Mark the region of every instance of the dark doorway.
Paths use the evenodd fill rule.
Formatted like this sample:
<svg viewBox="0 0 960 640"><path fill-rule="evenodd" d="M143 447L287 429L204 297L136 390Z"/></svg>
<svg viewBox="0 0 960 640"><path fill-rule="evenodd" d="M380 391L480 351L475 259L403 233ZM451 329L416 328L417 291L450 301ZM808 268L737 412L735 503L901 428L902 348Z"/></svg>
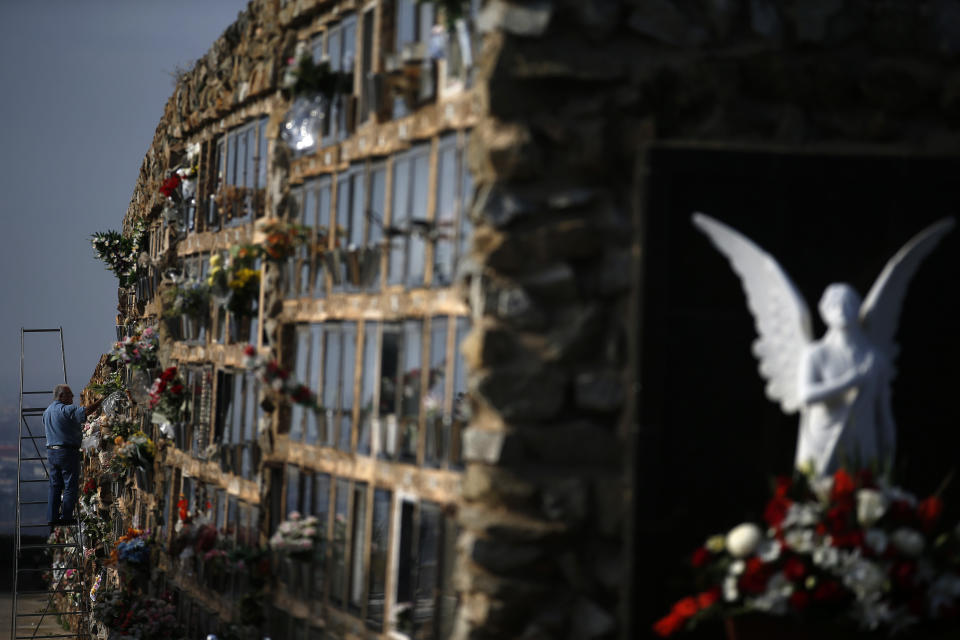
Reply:
<svg viewBox="0 0 960 640"><path fill-rule="evenodd" d="M688 587L682 568L687 554L707 537L748 519L759 521L768 494L769 478L791 471L798 422L767 399L750 347L756 334L739 281L724 258L690 222L691 212L702 211L740 230L776 258L801 290L815 319L815 336L824 332L815 307L826 284L848 281L864 296L888 259L911 237L935 219L960 213L960 158L786 154L658 148L649 154L646 212L639 446L637 460L636 622L642 636ZM898 334L901 351L893 394L898 433L896 481L921 495L929 495L960 461L960 333L956 314L960 308L960 231L954 230L920 269L907 296ZM945 495L949 506L960 500L959 479Z"/></svg>

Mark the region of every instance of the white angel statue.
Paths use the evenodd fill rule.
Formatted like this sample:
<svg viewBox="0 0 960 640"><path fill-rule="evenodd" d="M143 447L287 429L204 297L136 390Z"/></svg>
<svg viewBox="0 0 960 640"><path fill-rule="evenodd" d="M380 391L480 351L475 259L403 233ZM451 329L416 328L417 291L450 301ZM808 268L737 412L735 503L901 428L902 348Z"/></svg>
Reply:
<svg viewBox="0 0 960 640"><path fill-rule="evenodd" d="M695 213L692 221L729 260L744 288L759 338L752 344L769 399L779 402L784 413L801 412L795 463L798 469L811 466L817 475L831 474L844 464L857 466L875 462L893 464L896 443L896 430L891 408L891 390L897 347L894 339L907 287L920 264L955 223L951 218L940 220L915 236L887 263L864 301L849 284L830 284L819 302L819 310L828 330L820 340L813 339L808 308L800 293L774 258L738 231L704 214Z"/></svg>

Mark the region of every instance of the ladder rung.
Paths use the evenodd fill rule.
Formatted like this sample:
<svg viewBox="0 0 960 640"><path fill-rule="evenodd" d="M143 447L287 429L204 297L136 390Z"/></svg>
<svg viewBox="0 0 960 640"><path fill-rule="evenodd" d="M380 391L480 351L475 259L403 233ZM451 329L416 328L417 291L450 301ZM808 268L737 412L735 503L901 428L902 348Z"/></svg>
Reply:
<svg viewBox="0 0 960 640"><path fill-rule="evenodd" d="M30 412L42 412L46 411L47 407L24 407L22 408L21 409L21 413Z"/></svg>
<svg viewBox="0 0 960 640"><path fill-rule="evenodd" d="M39 333L46 332L60 332L62 328L53 328L51 329L22 329L22 332L26 333L41 332Z"/></svg>
<svg viewBox="0 0 960 640"><path fill-rule="evenodd" d="M21 394L24 395L51 394L54 392L51 389L50 391L22 391Z"/></svg>
<svg viewBox="0 0 960 640"><path fill-rule="evenodd" d="M45 457L31 457L29 458L20 458L20 461L30 461L47 460L47 458Z"/></svg>
<svg viewBox="0 0 960 640"><path fill-rule="evenodd" d="M36 436L21 436L21 439L44 439L47 437L44 435L40 435Z"/></svg>
<svg viewBox="0 0 960 640"><path fill-rule="evenodd" d="M20 502L21 507L22 506L27 505L47 504L47 500L42 500L40 501L24 501Z"/></svg>
<svg viewBox="0 0 960 640"><path fill-rule="evenodd" d="M83 611L46 611L48 612L34 613L17 613L15 617L38 617L43 616L66 615L81 615L87 613Z"/></svg>
<svg viewBox="0 0 960 640"><path fill-rule="evenodd" d="M36 523L34 524L21 524L19 528L38 528L42 527L59 526L57 525L51 525L47 523Z"/></svg>
<svg viewBox="0 0 960 640"><path fill-rule="evenodd" d="M42 590L38 591L19 591L17 594L18 598L28 596L49 595L47 594L61 593L65 594L72 593L82 593L82 590Z"/></svg>
<svg viewBox="0 0 960 640"><path fill-rule="evenodd" d="M38 640L42 639L65 638L79 638L81 637L79 633L72 633L70 634L40 635L20 636L14 636L15 640Z"/></svg>
<svg viewBox="0 0 960 640"><path fill-rule="evenodd" d="M25 479L19 478L20 483L37 483L41 482L48 483L50 479Z"/></svg>

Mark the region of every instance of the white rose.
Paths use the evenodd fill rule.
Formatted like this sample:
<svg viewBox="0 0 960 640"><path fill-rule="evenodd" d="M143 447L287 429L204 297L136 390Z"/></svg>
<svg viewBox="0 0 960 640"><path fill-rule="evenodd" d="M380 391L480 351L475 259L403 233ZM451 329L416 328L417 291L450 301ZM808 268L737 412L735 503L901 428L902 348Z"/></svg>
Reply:
<svg viewBox="0 0 960 640"><path fill-rule="evenodd" d="M891 536L891 541L894 546L905 555L916 557L920 555L924 548L924 539L922 535L914 529L906 528L900 528L893 532Z"/></svg>
<svg viewBox="0 0 960 640"><path fill-rule="evenodd" d="M799 553L809 553L814 549L815 541L814 531L810 529L794 529L787 532L784 536L784 542L787 547Z"/></svg>
<svg viewBox="0 0 960 640"><path fill-rule="evenodd" d="M870 527L878 521L885 514L888 505L887 500L883 494L879 491L871 489L860 489L857 493L857 518L859 523L865 527Z"/></svg>
<svg viewBox="0 0 960 640"><path fill-rule="evenodd" d="M724 579L723 586L723 595L725 601L730 602L737 600L739 596L737 585L737 578L734 576L728 576Z"/></svg>
<svg viewBox="0 0 960 640"><path fill-rule="evenodd" d="M762 538L762 534L759 528L755 524L749 523L745 523L735 527L727 534L726 541L726 548L731 555L738 558L742 558L751 554L758 546Z"/></svg>

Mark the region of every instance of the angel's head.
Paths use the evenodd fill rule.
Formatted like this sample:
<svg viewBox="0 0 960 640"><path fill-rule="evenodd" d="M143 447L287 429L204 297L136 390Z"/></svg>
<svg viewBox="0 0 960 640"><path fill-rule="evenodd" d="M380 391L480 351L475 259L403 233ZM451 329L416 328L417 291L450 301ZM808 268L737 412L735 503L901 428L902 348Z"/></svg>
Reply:
<svg viewBox="0 0 960 640"><path fill-rule="evenodd" d="M861 302L860 296L850 285L843 283L836 283L828 286L824 292L819 303L819 309L822 319L829 328L844 328L857 324Z"/></svg>

